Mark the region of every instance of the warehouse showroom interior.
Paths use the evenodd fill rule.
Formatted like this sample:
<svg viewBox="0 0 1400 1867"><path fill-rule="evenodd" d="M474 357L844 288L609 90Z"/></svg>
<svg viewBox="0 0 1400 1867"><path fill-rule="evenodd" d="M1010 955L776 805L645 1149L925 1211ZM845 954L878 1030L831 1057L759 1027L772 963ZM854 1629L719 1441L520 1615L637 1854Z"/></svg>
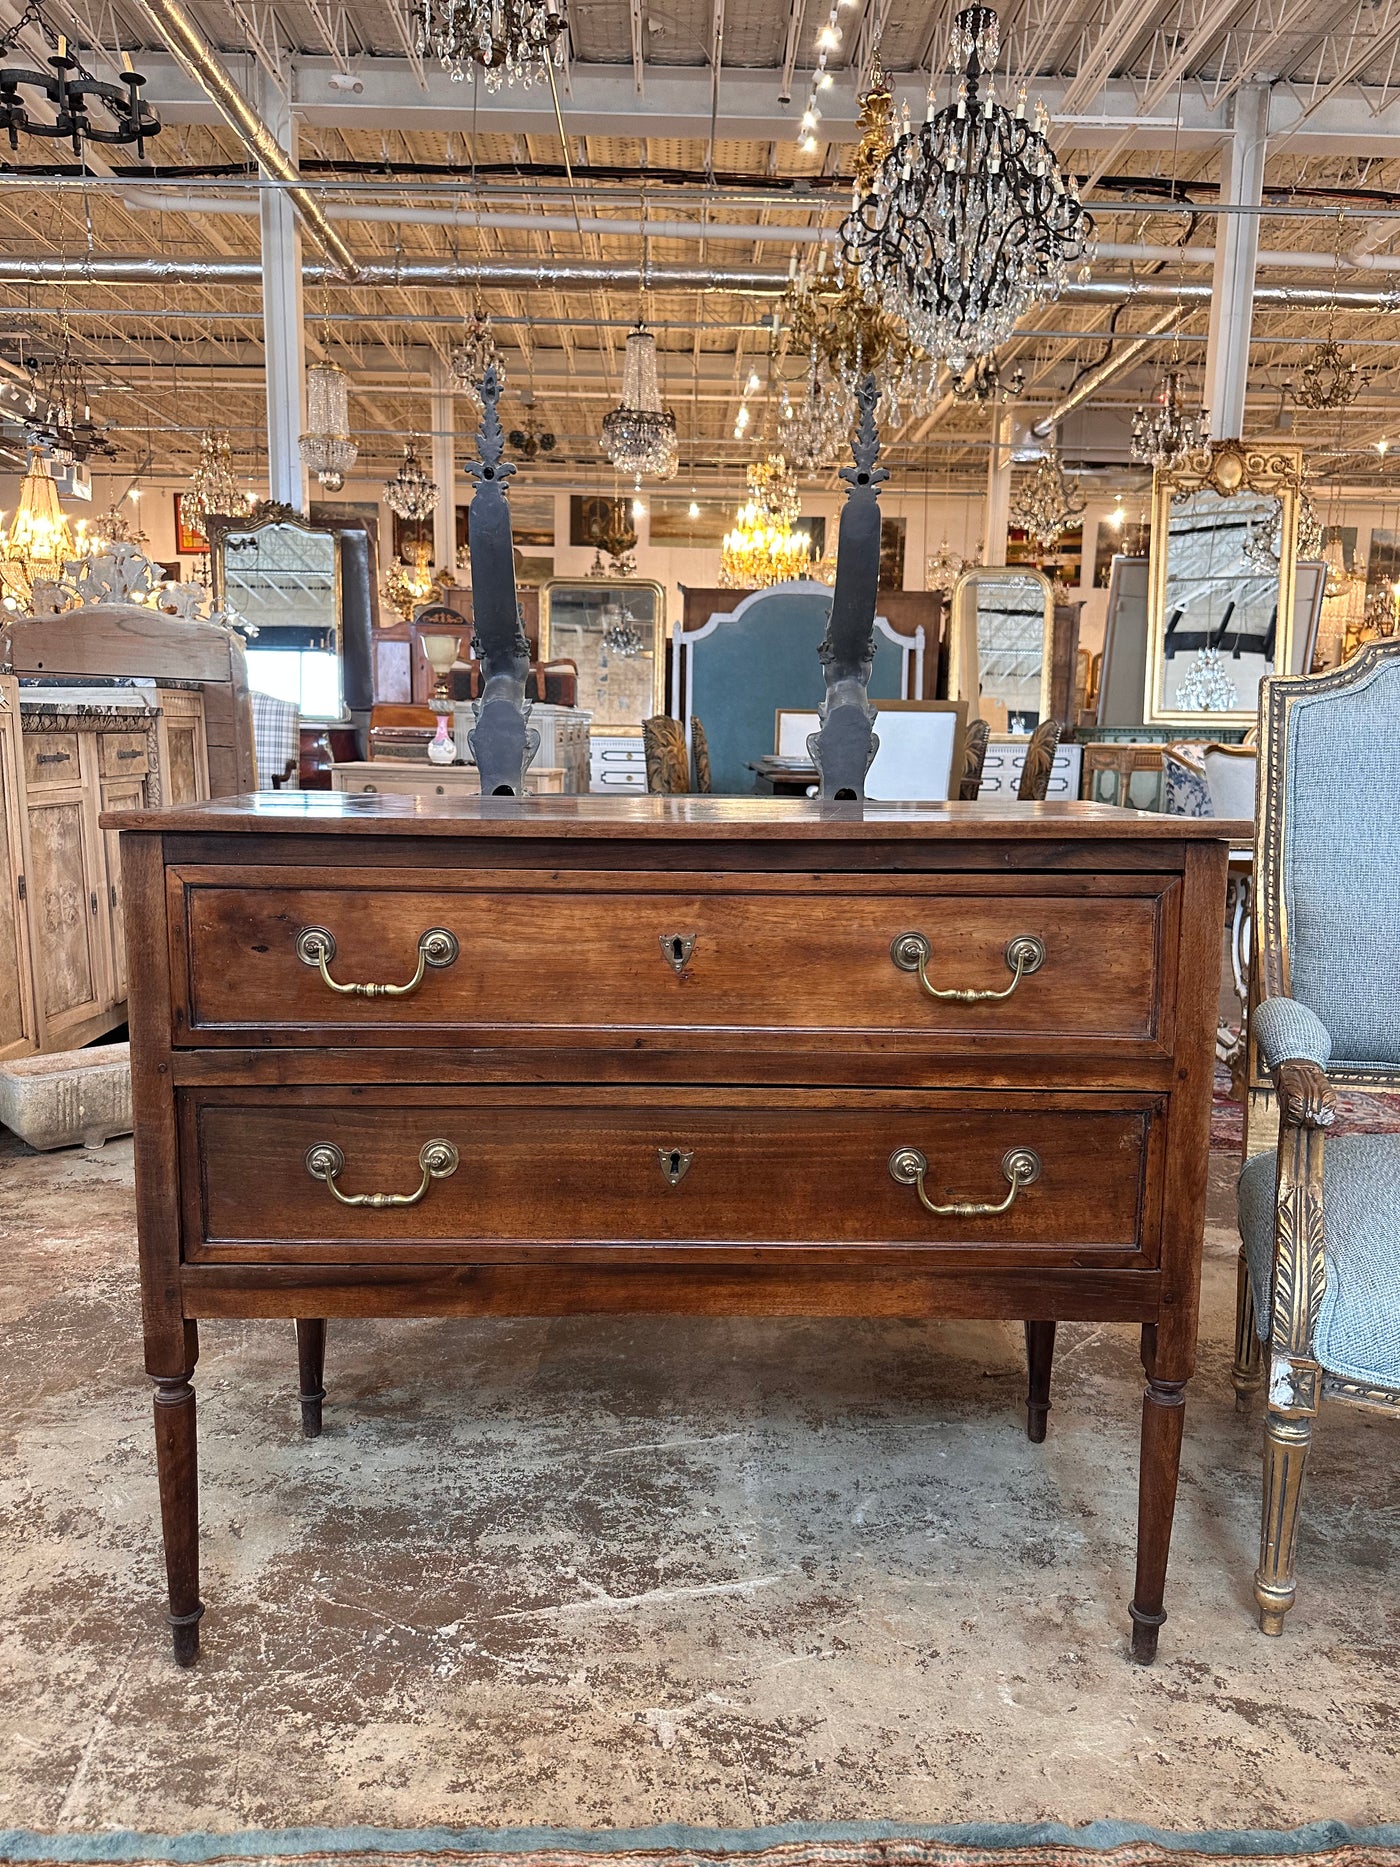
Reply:
<svg viewBox="0 0 1400 1867"><path fill-rule="evenodd" d="M1400 0L0 0L0 1867L1400 1867Z"/></svg>

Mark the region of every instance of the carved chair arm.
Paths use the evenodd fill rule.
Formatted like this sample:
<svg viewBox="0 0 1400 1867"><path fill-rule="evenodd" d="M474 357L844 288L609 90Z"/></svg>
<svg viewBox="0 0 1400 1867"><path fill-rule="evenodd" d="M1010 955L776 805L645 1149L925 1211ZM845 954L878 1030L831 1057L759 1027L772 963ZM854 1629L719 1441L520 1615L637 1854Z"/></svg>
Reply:
<svg viewBox="0 0 1400 1867"><path fill-rule="evenodd" d="M1281 1124L1323 1131L1334 1124L1337 1112L1336 1094L1322 1067L1310 1058L1290 1058L1277 1063L1272 1073L1279 1104Z"/></svg>

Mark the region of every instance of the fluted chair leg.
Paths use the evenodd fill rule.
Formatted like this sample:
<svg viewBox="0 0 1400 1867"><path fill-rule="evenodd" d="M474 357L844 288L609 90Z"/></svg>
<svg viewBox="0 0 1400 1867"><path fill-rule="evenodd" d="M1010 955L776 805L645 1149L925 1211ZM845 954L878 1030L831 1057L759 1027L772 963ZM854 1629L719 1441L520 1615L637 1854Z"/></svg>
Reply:
<svg viewBox="0 0 1400 1867"><path fill-rule="evenodd" d="M1267 1635L1281 1635L1285 1616L1294 1603L1296 1592L1294 1569L1297 1531L1306 1462L1312 1434L1312 1417L1290 1417L1272 1410L1268 1413L1264 1465L1264 1495L1260 1558L1255 1580L1255 1596L1258 1604L1260 1629Z"/></svg>
<svg viewBox="0 0 1400 1867"><path fill-rule="evenodd" d="M1246 1412L1263 1384L1262 1346L1257 1333L1256 1315L1246 1253L1242 1245L1238 1254L1234 1358L1231 1371L1237 1411Z"/></svg>

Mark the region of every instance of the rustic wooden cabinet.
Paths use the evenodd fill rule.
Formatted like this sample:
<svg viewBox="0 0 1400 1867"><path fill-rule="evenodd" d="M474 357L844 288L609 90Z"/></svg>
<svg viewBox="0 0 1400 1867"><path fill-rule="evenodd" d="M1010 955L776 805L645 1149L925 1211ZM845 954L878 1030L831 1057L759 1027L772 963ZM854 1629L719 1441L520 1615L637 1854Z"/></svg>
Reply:
<svg viewBox="0 0 1400 1867"><path fill-rule="evenodd" d="M326 1318L665 1312L762 1316L999 1317L1026 1323L1029 1434L1043 1438L1057 1319L1138 1323L1145 1371L1133 1654L1155 1654L1196 1325L1226 857L1242 826L1069 804L851 805L685 797L484 799L320 794L120 815L130 968L138 1199L148 1373L155 1377L157 1446L175 1657L194 1660L199 1617L194 1370L202 1318L296 1317L305 1426L320 1431Z"/></svg>
<svg viewBox="0 0 1400 1867"><path fill-rule="evenodd" d="M161 687L157 691L160 718L158 726L159 762L162 775L163 802L187 805L210 797L209 755L206 734L204 703L200 693Z"/></svg>
<svg viewBox="0 0 1400 1867"><path fill-rule="evenodd" d="M13 678L0 676L0 1059L31 1053L39 1044L26 906L28 858L18 684Z"/></svg>

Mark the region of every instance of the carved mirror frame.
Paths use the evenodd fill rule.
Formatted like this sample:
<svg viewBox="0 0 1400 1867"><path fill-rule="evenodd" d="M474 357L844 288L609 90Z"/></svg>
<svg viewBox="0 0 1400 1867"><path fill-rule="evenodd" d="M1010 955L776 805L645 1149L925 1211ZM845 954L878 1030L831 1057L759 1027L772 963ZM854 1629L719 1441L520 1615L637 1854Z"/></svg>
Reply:
<svg viewBox="0 0 1400 1867"><path fill-rule="evenodd" d="M1280 551L1273 670L1278 675L1291 669L1296 576L1298 496L1302 478L1302 449L1294 444L1259 445L1225 438L1193 451L1179 467L1154 470L1149 553L1147 659L1144 704L1144 723L1155 725L1255 725L1258 704L1230 709L1195 711L1167 706L1164 700L1165 650L1171 509L1174 498L1209 489L1225 498L1248 493L1279 499L1281 512Z"/></svg>
<svg viewBox="0 0 1400 1867"><path fill-rule="evenodd" d="M952 591L949 645L949 697L968 701L968 723L980 718L980 652L977 625L976 593L978 584L990 582L1013 582L1041 586L1044 603L1044 643L1040 676L1039 719L1042 723L1052 717L1055 608L1053 583L1046 574L1030 565L971 566L959 574Z"/></svg>
<svg viewBox="0 0 1400 1867"><path fill-rule="evenodd" d="M280 526L291 526L309 535L331 537L334 549L334 597L336 653L344 655L342 567L342 527L313 522L309 517L292 506L265 500L253 507L245 517L219 514L209 514L205 526L210 548L213 602L216 609L223 609L226 578L226 539Z"/></svg>
<svg viewBox="0 0 1400 1867"><path fill-rule="evenodd" d="M595 591L603 598L614 592L648 590L655 593L655 638L653 649L651 715L664 713L666 645L666 591L659 582L649 579L592 578L585 576L562 576L546 580L540 587L539 640L541 661L547 661L556 655L571 652L560 648L554 639L553 605L555 592L561 589ZM641 737L642 721L628 722L601 721L595 717L592 730L605 736Z"/></svg>

